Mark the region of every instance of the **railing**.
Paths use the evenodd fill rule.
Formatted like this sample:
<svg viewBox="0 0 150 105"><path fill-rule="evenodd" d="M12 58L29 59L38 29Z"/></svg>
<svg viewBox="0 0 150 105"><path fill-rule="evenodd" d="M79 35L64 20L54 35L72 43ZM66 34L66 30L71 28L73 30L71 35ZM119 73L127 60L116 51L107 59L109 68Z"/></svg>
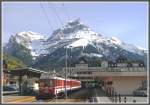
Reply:
<svg viewBox="0 0 150 105"><path fill-rule="evenodd" d="M68 70L68 75L77 75L75 76L84 75L88 75L96 74L97 71L97 73L102 72L109 72L112 73L112 72L116 73L114 72L119 73L126 73L124 72L128 73L127 72L131 73L134 72L138 73L139 72L144 73L145 72L146 74L147 70L146 69L141 67L142 68L132 67L125 68L121 68L117 67L119 68L100 68L98 69L94 68L94 69L92 68L88 69L90 68L86 69L81 68L83 69L79 69L69 70L68 68L69 72ZM90 71L90 74L89 73Z"/></svg>
<svg viewBox="0 0 150 105"><path fill-rule="evenodd" d="M143 72L147 71L143 68L105 68L101 69L78 69L73 71L79 72L82 71L87 72L91 71L92 72Z"/></svg>
<svg viewBox="0 0 150 105"><path fill-rule="evenodd" d="M136 67L125 67L127 68L123 67L125 68L121 67L119 67L115 68L117 67L110 68L106 67L108 68L104 67L91 67L87 68L80 68L82 69L78 68L79 69L66 68L68 69L67 72L68 70L68 75L73 75L77 73L78 72L85 72L83 73L80 74L89 74L87 73L86 72L92 72L90 74L92 74L94 72L147 72L147 70L143 67L138 67L140 68ZM81 73L77 74L77 75L81 75L79 74Z"/></svg>

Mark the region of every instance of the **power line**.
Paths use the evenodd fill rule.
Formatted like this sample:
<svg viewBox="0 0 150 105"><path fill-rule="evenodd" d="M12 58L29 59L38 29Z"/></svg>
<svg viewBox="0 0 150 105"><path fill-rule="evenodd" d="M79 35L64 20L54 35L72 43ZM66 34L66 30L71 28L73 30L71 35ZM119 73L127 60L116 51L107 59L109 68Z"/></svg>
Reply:
<svg viewBox="0 0 150 105"><path fill-rule="evenodd" d="M58 20L62 26L63 28L63 23L55 8L53 4L52 3L50 7L56 16ZM64 35L61 29L60 38L63 37L64 37Z"/></svg>
<svg viewBox="0 0 150 105"><path fill-rule="evenodd" d="M69 15L68 10L63 2L62 5L64 9L66 15L68 19L68 22L70 20L70 16Z"/></svg>
<svg viewBox="0 0 150 105"><path fill-rule="evenodd" d="M63 27L63 23L56 10L53 4L50 5L52 6L50 6L53 11L61 24Z"/></svg>
<svg viewBox="0 0 150 105"><path fill-rule="evenodd" d="M57 18L56 20L57 27L58 26L62 25L61 24ZM51 6L49 4L48 8L54 13L54 11L53 11ZM55 14L56 19L57 17ZM60 24L59 25L59 23L60 23Z"/></svg>
<svg viewBox="0 0 150 105"><path fill-rule="evenodd" d="M67 54L68 56L67 51L67 47L66 49L66 60L65 67L66 65L65 72L65 99L67 99L67 64L68 66L67 61ZM63 23L56 10L53 5L51 6L50 6L52 10L53 10L55 14L62 26L63 28ZM60 38L62 34L63 36L64 34L61 29L61 33Z"/></svg>
<svg viewBox="0 0 150 105"><path fill-rule="evenodd" d="M48 16L44 7L41 2L40 5L46 18L49 25L53 32L54 28L52 26Z"/></svg>

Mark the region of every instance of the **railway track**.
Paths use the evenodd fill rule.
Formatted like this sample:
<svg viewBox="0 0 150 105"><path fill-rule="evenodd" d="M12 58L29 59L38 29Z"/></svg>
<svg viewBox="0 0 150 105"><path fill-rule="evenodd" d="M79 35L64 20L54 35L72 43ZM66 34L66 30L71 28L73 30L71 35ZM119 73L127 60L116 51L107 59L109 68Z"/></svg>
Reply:
<svg viewBox="0 0 150 105"><path fill-rule="evenodd" d="M58 98L54 97L56 98L49 101L52 102L85 102L91 98L93 94L93 89L87 89L83 88L69 93L68 92L67 98L66 100L64 95L60 97L56 97Z"/></svg>
<svg viewBox="0 0 150 105"><path fill-rule="evenodd" d="M65 95L64 94L60 96L56 96L52 98L43 100L41 99L34 102L53 102L58 99L62 99Z"/></svg>
<svg viewBox="0 0 150 105"><path fill-rule="evenodd" d="M54 98L46 100L45 102L49 102L54 101L58 99L61 99L65 97L64 93L63 95L59 96L55 96Z"/></svg>
<svg viewBox="0 0 150 105"><path fill-rule="evenodd" d="M79 99L84 100L89 98L90 96L91 98L92 93L92 89L88 89L84 88L86 89L83 88L82 89L74 93L69 95L68 97L72 99Z"/></svg>
<svg viewBox="0 0 150 105"><path fill-rule="evenodd" d="M65 94L61 95L62 96L57 96L50 99L44 100L38 100L35 102L39 103L37 102L46 103L61 103L74 102L78 102L76 103L80 102L78 103L83 102L91 102L95 101L93 97L92 98L94 91L94 89L81 88L81 89L71 92L68 92L67 96L67 100L65 97Z"/></svg>
<svg viewBox="0 0 150 105"><path fill-rule="evenodd" d="M34 97L29 97L23 96L22 98L20 97L16 98L18 97L12 99L11 97L9 101L11 103L17 103L21 102L30 103L69 103L67 102L71 103L71 102L75 103L82 102L80 103L84 102L82 103L89 102L93 102L94 98L93 97L94 89L80 88L82 89L80 89L70 92L67 93L67 99L65 98L65 94L60 95L62 96L57 96L50 99L44 100L35 100L37 99L33 96Z"/></svg>

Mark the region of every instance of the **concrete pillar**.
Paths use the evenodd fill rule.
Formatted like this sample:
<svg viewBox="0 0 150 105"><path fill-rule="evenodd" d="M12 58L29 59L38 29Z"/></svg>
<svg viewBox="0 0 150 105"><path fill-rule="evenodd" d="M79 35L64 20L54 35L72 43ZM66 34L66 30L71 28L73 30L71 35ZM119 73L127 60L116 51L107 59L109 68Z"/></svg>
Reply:
<svg viewBox="0 0 150 105"><path fill-rule="evenodd" d="M19 78L19 93L21 96L22 92L22 75L20 73Z"/></svg>

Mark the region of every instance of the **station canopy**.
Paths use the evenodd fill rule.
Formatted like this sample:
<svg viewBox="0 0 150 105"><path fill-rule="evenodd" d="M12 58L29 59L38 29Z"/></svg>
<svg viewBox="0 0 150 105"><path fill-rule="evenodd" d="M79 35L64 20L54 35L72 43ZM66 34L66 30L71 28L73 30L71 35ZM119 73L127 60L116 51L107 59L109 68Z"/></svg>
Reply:
<svg viewBox="0 0 150 105"><path fill-rule="evenodd" d="M36 77L41 77L39 76L43 73L47 73L47 72L40 70L32 68L16 68L18 69L13 69L9 71L9 74L11 74L15 76L24 76L24 75Z"/></svg>

